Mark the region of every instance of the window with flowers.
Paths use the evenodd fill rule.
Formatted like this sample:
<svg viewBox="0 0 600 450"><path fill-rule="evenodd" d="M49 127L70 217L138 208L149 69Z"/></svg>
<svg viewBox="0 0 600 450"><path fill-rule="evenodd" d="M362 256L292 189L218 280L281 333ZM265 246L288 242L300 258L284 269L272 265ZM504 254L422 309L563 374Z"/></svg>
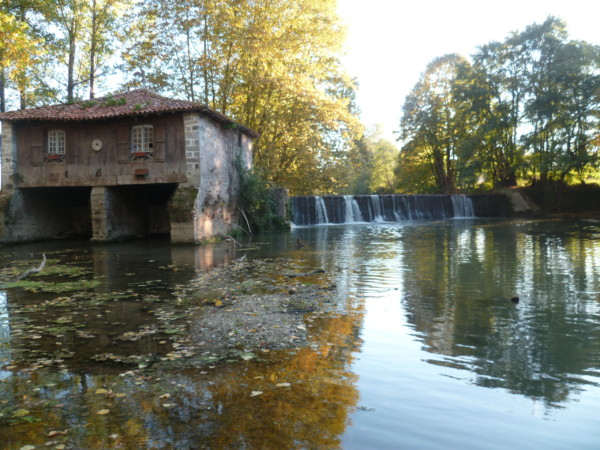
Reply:
<svg viewBox="0 0 600 450"><path fill-rule="evenodd" d="M137 125L132 127L131 135L130 160L133 161L137 161L152 160L154 143L153 129L153 125Z"/></svg>
<svg viewBox="0 0 600 450"><path fill-rule="evenodd" d="M64 162L65 158L65 150L66 144L65 132L62 130L50 130L48 134L47 150L45 156L45 162Z"/></svg>

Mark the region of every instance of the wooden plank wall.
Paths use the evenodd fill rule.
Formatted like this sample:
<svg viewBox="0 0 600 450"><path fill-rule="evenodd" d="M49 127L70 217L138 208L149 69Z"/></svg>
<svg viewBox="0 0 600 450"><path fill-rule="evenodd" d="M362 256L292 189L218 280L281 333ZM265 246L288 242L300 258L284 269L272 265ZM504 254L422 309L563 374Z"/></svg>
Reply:
<svg viewBox="0 0 600 450"><path fill-rule="evenodd" d="M63 122L37 121L21 122L14 123L17 136L17 169L20 187L67 186L108 186L132 184L176 183L186 181L185 170L185 140L182 114L167 114L156 116L95 121ZM131 131L131 126L149 124L154 126L154 159L150 161L129 161L129 154ZM62 130L66 132L65 162L44 162L48 133L52 130ZM103 145L101 151L93 151L92 146L93 139L100 139Z"/></svg>

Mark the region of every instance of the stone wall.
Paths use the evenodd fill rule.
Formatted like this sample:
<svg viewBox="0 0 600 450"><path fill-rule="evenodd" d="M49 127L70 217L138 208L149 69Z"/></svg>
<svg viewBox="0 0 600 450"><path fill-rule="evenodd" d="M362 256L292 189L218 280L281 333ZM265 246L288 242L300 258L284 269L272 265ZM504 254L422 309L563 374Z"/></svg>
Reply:
<svg viewBox="0 0 600 450"><path fill-rule="evenodd" d="M90 222L85 220L86 215L89 219L89 210L86 206L89 190L84 188L75 188L67 190L59 188L43 188L39 189L17 189L13 191L7 208L0 214L3 224L0 236L0 242L16 242L36 240L54 239L77 234L89 234Z"/></svg>
<svg viewBox="0 0 600 450"><path fill-rule="evenodd" d="M198 113L188 113L183 116L184 123L185 143L186 172L187 182L181 186L189 186L198 187L200 183L200 129L203 124L201 118Z"/></svg>
<svg viewBox="0 0 600 450"><path fill-rule="evenodd" d="M172 218L171 229L171 238L173 242L200 241L229 234L238 222L237 198L239 191L239 175L235 164L239 157L244 168L248 169L252 168L252 138L240 132L235 126L227 128L200 114L191 113L184 116L187 183L181 184L171 203L186 196L185 190L197 188L197 195L192 206L193 214L190 222Z"/></svg>
<svg viewBox="0 0 600 450"><path fill-rule="evenodd" d="M13 174L16 161L15 160L15 137L12 131L12 123L6 120L2 122L2 150L1 173L2 180L1 185L2 190L9 190L14 188L14 181L12 176Z"/></svg>

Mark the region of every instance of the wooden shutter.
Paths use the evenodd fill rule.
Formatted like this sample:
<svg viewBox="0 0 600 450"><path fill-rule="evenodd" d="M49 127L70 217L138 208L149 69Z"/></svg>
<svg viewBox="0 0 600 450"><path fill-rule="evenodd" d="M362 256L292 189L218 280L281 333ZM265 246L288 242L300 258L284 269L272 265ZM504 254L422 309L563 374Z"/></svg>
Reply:
<svg viewBox="0 0 600 450"><path fill-rule="evenodd" d="M156 161L164 161L166 154L166 129L164 120L154 124L153 134L154 142L154 152L153 159Z"/></svg>
<svg viewBox="0 0 600 450"><path fill-rule="evenodd" d="M119 125L116 131L117 149L117 162L121 163L125 163L129 162L130 140L130 126L123 126Z"/></svg>
<svg viewBox="0 0 600 450"><path fill-rule="evenodd" d="M38 166L43 164L44 152L44 146L45 136L46 130L41 127L32 127L30 131L30 145L29 158L30 164Z"/></svg>

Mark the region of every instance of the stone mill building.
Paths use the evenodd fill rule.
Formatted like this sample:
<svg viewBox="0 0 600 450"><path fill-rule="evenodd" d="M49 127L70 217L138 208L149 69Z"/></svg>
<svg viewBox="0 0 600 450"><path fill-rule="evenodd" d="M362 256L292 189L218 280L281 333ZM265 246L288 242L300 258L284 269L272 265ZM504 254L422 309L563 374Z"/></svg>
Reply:
<svg viewBox="0 0 600 450"><path fill-rule="evenodd" d="M86 236L99 241L157 234L170 234L173 242L196 242L218 235L228 234L238 221L239 168L250 169L252 164L252 142L257 136L255 132L198 103L167 98L142 89L82 102L0 113L2 124L2 188L0 192L0 243L56 238L66 236Z"/></svg>

